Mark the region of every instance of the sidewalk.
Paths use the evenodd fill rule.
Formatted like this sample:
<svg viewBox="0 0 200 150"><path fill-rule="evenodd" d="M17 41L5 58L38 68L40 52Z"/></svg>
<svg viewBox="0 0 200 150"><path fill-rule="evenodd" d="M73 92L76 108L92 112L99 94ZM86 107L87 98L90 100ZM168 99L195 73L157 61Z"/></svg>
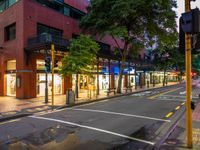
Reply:
<svg viewBox="0 0 200 150"><path fill-rule="evenodd" d="M187 141L186 124L186 118L184 115L183 117L179 122L176 128L175 129L165 142L161 147L160 150L189 150L189 148L187 148ZM198 103L194 111L193 112L193 146L192 150L200 150L200 103Z"/></svg>
<svg viewBox="0 0 200 150"><path fill-rule="evenodd" d="M40 97L29 99L22 99L24 100L17 99L14 97L4 96L6 97L0 97L0 121L1 121L3 117L3 121L5 118L9 118L9 116L13 116L17 114L27 114L34 113L47 110L52 109L51 96L49 96L49 101L47 105L45 102L45 97ZM146 87L141 88L139 87L136 89L132 89L132 92L128 93L116 94L115 96L113 93L108 96L107 96L106 92L101 92L99 96L98 94L98 97L94 97L90 99L88 97L88 93L80 93L80 96L81 98L76 99L75 102L76 105L85 103L97 101L102 100L108 98L116 97L137 92L148 90L156 88L163 87L162 84L159 84L154 87L152 86L148 88ZM67 106L66 101L66 95L58 95L54 97L54 108L65 107ZM177 82L171 82L173 83L169 83L168 86L177 84Z"/></svg>

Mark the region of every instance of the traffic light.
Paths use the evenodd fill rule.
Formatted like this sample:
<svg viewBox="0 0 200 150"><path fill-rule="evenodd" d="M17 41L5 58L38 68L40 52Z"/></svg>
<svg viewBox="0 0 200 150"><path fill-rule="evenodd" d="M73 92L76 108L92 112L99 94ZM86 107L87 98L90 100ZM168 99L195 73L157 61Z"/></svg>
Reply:
<svg viewBox="0 0 200 150"><path fill-rule="evenodd" d="M58 66L58 60L54 60L54 68L57 68Z"/></svg>
<svg viewBox="0 0 200 150"><path fill-rule="evenodd" d="M183 24L183 19L184 18L180 17L179 22L179 51L181 54L185 54L185 34L181 26L182 22ZM195 54L200 53L200 33L196 34L192 34L191 37L191 42L192 54Z"/></svg>
<svg viewBox="0 0 200 150"><path fill-rule="evenodd" d="M45 70L47 73L51 72L51 57L47 56L45 59Z"/></svg>
<svg viewBox="0 0 200 150"><path fill-rule="evenodd" d="M200 53L200 33L198 34L196 34L192 36L192 50L196 52Z"/></svg>
<svg viewBox="0 0 200 150"><path fill-rule="evenodd" d="M191 34L195 34L200 32L200 12L198 8L194 9L193 9L189 12L183 13L182 16L181 26L184 32L187 33Z"/></svg>

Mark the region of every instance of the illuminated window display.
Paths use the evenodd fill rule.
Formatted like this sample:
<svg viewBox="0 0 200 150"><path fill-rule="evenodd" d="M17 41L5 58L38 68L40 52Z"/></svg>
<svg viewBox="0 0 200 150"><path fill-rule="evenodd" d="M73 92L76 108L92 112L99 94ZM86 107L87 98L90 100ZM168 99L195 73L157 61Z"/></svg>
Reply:
<svg viewBox="0 0 200 150"><path fill-rule="evenodd" d="M7 64L6 69L8 73L7 72L6 79L6 86L7 84L6 89L6 95L11 96L15 96L16 94L16 72L15 74L16 68L16 60L11 60L7 61Z"/></svg>
<svg viewBox="0 0 200 150"><path fill-rule="evenodd" d="M46 77L45 79L45 74L37 74L37 95L40 96L45 96L45 83ZM62 77L57 74L55 74L54 77L54 93L57 94L62 94ZM48 74L48 94L51 95L52 83L52 75L50 74Z"/></svg>
<svg viewBox="0 0 200 150"><path fill-rule="evenodd" d="M7 74L7 95L10 96L15 96L16 94L16 74Z"/></svg>

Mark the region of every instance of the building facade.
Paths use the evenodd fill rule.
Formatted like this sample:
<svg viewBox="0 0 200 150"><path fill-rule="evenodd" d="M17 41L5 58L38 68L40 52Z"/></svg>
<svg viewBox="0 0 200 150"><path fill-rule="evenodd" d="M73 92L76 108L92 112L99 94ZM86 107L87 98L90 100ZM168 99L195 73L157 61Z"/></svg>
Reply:
<svg viewBox="0 0 200 150"><path fill-rule="evenodd" d="M15 96L20 99L32 98L45 95L45 83L46 79L45 72L45 59L46 55L49 55L50 45L48 42L54 40L56 49L56 59L60 62L64 55L67 55L67 48L69 44L69 40L75 36L79 35L81 31L79 27L79 21L86 13L86 8L89 4L88 0L2 0L0 3L0 96ZM116 87L120 64L120 62L100 55L99 62L93 67L97 69L94 74L96 74L94 78L90 79L87 75L74 75L71 77L66 77L62 78L56 69L55 73L54 86L55 90L55 94L65 94L67 89L74 89L78 88L80 93L88 90L89 89L98 90L97 93L101 90L111 89ZM140 82L144 84L148 82L152 84L150 73L148 79L145 79L145 74L144 69L137 73L135 69L136 63L131 61L127 62L127 66L123 80L123 87L133 86ZM108 35L104 39L100 40L96 39L100 44L103 53L115 46L115 42ZM51 94L51 75L47 74L49 94ZM141 62L137 62L141 66Z"/></svg>

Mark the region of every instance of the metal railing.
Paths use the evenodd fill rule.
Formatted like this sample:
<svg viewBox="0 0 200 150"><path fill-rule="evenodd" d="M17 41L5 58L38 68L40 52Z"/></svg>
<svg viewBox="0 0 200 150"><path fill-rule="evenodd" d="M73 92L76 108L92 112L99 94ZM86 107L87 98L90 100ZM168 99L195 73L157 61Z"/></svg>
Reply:
<svg viewBox="0 0 200 150"><path fill-rule="evenodd" d="M52 43L58 46L68 48L69 46L69 42L68 40L63 38L59 36L55 36L47 33L42 33L44 34L41 34L35 37L29 38L28 41L27 45L28 47L32 47L40 45L47 45Z"/></svg>

